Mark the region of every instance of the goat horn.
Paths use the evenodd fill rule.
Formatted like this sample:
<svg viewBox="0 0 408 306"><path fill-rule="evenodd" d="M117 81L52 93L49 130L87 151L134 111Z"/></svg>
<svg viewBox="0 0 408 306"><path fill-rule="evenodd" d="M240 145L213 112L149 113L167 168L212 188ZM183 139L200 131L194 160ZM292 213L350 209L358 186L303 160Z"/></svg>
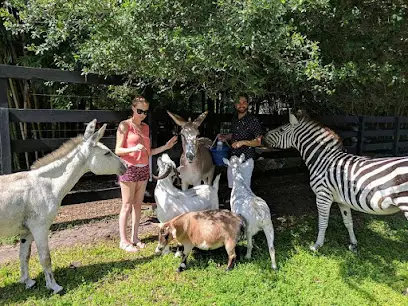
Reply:
<svg viewBox="0 0 408 306"><path fill-rule="evenodd" d="M165 173L163 175L159 176L152 175L152 177L156 180L160 180L166 178L170 173L172 169L172 167L167 166L166 169Z"/></svg>

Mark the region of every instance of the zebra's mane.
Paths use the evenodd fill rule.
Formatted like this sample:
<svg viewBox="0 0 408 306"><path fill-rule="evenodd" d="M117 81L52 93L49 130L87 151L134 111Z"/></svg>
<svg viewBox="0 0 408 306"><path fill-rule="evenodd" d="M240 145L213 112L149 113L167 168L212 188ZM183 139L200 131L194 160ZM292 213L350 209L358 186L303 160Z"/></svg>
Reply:
<svg viewBox="0 0 408 306"><path fill-rule="evenodd" d="M339 150L344 151L344 147L343 142L340 136L335 132L331 129L319 122L307 116L304 116L298 120L306 123L310 123L319 128L325 130L330 138L333 141L326 144L329 145L329 144L334 148Z"/></svg>
<svg viewBox="0 0 408 306"><path fill-rule="evenodd" d="M76 137L69 140L62 144L59 148L34 162L34 163L31 167L32 170L40 168L66 156L69 153L75 149L83 140L83 135L80 135Z"/></svg>

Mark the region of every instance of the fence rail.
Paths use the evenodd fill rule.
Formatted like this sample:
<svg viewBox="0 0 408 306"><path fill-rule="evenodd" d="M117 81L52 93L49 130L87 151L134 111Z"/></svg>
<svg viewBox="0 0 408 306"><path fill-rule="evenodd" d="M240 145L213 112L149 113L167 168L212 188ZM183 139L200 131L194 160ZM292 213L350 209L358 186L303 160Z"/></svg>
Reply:
<svg viewBox="0 0 408 306"><path fill-rule="evenodd" d="M87 123L95 118L101 123L116 124L127 117L128 112L96 110L59 110L43 109L39 110L25 109L14 109L8 108L8 78L30 80L37 79L47 81L88 84L121 85L125 81L122 76L105 77L91 74L85 75L79 72L62 71L53 69L45 69L0 65L0 174L12 173L12 160L14 154L37 152L41 151L47 153L57 148L70 137L43 138L36 134L36 139L10 139L10 127L14 124L21 124L46 123L50 124L63 123ZM408 117L341 116L324 116L316 119L333 130L344 140L344 145L348 152L360 155L381 156L393 156L408 155ZM151 137L153 146L162 145L162 141L172 135L168 127L175 125L163 109L163 111L150 114L147 119L152 133ZM63 205L111 198L120 196L120 191L118 187L107 188L107 189L82 192L73 191L64 198ZM216 114L211 111L202 125L202 134L213 139L219 131L223 123L231 122L231 114ZM258 115L263 127L268 130L287 122L287 115ZM266 158L280 158L300 155L294 150L278 151L270 152L268 149L262 148L257 151ZM115 145L115 135L108 135L101 140L106 145L112 149ZM178 151L174 149L171 157L177 159L181 151L179 147ZM154 172L156 168L156 159L153 157L152 166ZM179 114L186 117L190 115L194 119L198 114ZM152 199L151 193L145 196L146 201ZM150 182L148 189L153 190L154 183Z"/></svg>

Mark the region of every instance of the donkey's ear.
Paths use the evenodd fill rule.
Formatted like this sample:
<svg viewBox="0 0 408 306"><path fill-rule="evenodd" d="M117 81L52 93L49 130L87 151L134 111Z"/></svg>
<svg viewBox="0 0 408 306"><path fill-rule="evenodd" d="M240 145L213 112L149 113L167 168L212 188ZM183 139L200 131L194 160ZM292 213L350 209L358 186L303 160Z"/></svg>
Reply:
<svg viewBox="0 0 408 306"><path fill-rule="evenodd" d="M88 123L84 134L84 140L88 140L93 134L95 130L96 126L97 119L93 119L92 121Z"/></svg>
<svg viewBox="0 0 408 306"><path fill-rule="evenodd" d="M242 163L245 161L245 155L246 154L242 153L239 159L239 162Z"/></svg>
<svg viewBox="0 0 408 306"><path fill-rule="evenodd" d="M167 111L168 115L173 119L176 124L182 127L188 122L183 118L180 116L176 114L170 113L172 112Z"/></svg>
<svg viewBox="0 0 408 306"><path fill-rule="evenodd" d="M202 123L206 117L208 113L208 111L206 111L203 113L194 120L193 124L197 127L199 127Z"/></svg>
<svg viewBox="0 0 408 306"><path fill-rule="evenodd" d="M106 129L107 124L104 124L99 130L92 135L89 141L90 141L93 146L95 146L103 136Z"/></svg>

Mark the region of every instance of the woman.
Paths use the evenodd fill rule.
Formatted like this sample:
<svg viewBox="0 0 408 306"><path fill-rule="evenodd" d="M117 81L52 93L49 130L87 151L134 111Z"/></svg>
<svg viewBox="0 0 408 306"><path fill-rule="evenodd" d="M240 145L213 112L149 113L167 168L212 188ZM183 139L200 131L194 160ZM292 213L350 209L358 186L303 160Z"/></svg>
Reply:
<svg viewBox="0 0 408 306"><path fill-rule="evenodd" d="M133 113L132 117L120 123L117 131L117 135L115 153L123 159L128 164L128 168L125 174L119 177L122 199L122 206L119 217L120 244L120 248L128 252L137 252L139 248L144 248L145 244L138 239L138 231L141 212L141 205L144 198L145 191L150 174L149 167L149 156L158 154L173 147L177 141L177 136L172 137L165 145L157 148L151 149L150 145L149 128L148 124L141 122L147 117L149 106L149 102L143 97L136 97L132 102L132 109ZM127 239L126 231L127 225L127 220L130 212L132 216L132 231L131 240Z"/></svg>

